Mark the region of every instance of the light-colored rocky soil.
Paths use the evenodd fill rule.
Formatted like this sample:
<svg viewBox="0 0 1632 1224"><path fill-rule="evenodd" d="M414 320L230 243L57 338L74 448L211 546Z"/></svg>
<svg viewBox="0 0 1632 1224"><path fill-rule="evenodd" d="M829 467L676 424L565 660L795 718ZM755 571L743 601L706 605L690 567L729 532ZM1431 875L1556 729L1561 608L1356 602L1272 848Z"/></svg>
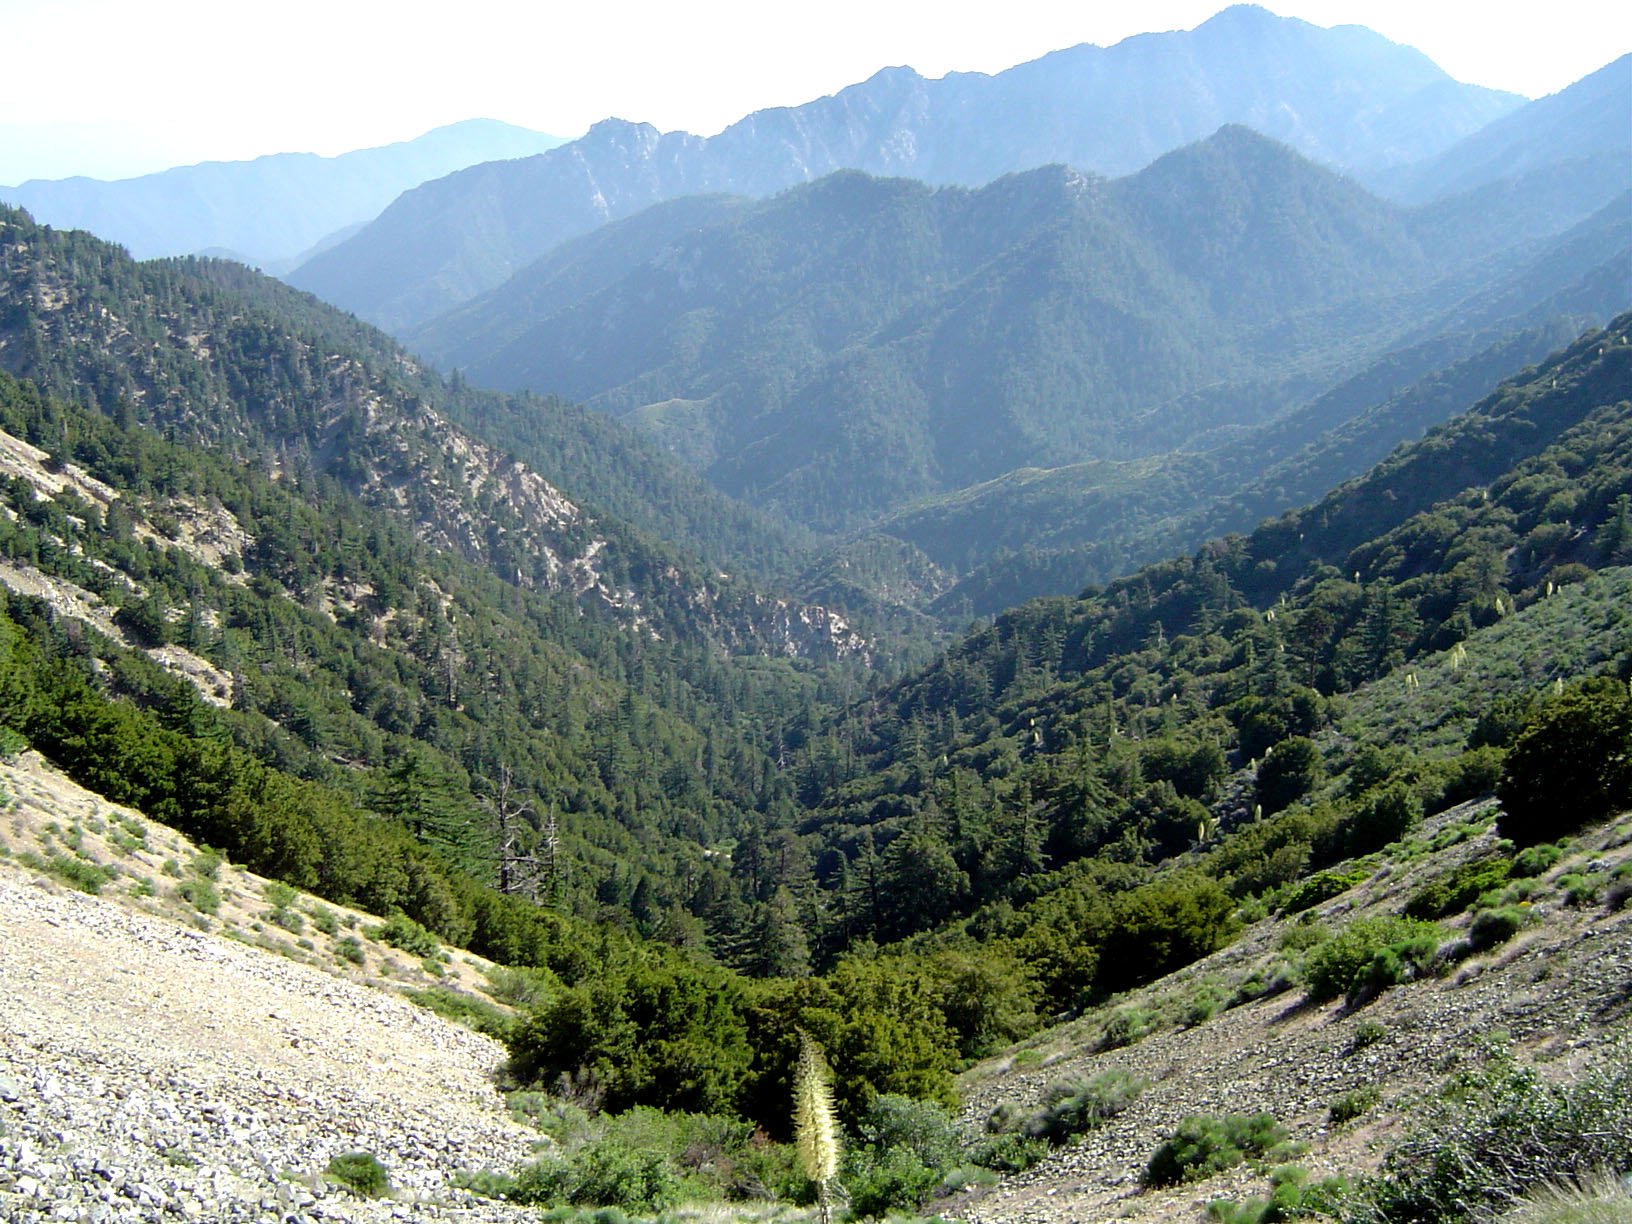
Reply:
<svg viewBox="0 0 1632 1224"><path fill-rule="evenodd" d="M121 873L93 898L16 861L51 824L93 858L109 850L92 825L126 834L137 818L76 788L32 756L0 769L0 784L14 800L0 820L12 858L0 859L0 1221L245 1221L522 1220L533 1214L461 1192L450 1183L457 1170L510 1170L530 1156L538 1135L509 1120L494 1080L503 1048L375 986L354 966L324 957L314 929L303 962L248 943L259 907L255 877L221 868L218 889L235 897L208 919L173 897L159 862L190 850L171 832L149 825L146 843L110 858ZM393 1197L369 1202L321 1178L332 1155L371 1151L390 1171ZM402 954L365 942L376 981ZM160 885L146 896L143 879Z"/></svg>
<svg viewBox="0 0 1632 1224"><path fill-rule="evenodd" d="M1299 989L1226 1010L1191 1028L1167 1027L1131 1046L1096 1053L1108 1009L1034 1038L1027 1049L973 1068L961 1083L967 1121L978 1126L1002 1101L1036 1105L1047 1084L1120 1067L1151 1084L1126 1113L997 1187L941 1206L945 1215L974 1224L1097 1224L1102 1221L1204 1220L1209 1200L1267 1195L1265 1171L1243 1167L1196 1184L1160 1191L1142 1191L1138 1180L1157 1144L1187 1115L1270 1112L1310 1149L1297 1160L1318 1177L1374 1168L1401 1132L1412 1099L1435 1089L1458 1062L1477 1058L1488 1041L1501 1037L1550 1076L1565 1077L1617 1033L1632 1035L1632 908L1568 907L1548 884L1589 864L1605 874L1632 856L1632 815L1580 842L1570 856L1538 881L1538 925L1488 955L1464 961L1445 976L1396 987L1361 1007L1306 1004ZM1275 960L1286 924L1272 919L1256 924L1236 945L1118 1003L1172 1016L1201 982L1228 985ZM1351 917L1399 909L1427 878L1487 846L1495 833L1486 832L1452 849L1393 869L1314 910L1334 930ZM1374 1085L1380 1102L1348 1125L1332 1126L1329 1108L1340 1095ZM1361 1024L1380 1026L1382 1037L1356 1050L1354 1035ZM1438 826L1468 814L1464 808L1440 819Z"/></svg>

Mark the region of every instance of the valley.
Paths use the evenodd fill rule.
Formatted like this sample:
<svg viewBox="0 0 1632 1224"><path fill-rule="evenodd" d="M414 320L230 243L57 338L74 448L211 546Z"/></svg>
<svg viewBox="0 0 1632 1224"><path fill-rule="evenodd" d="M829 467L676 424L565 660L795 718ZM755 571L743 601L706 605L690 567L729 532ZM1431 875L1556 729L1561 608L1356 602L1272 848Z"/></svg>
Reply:
<svg viewBox="0 0 1632 1224"><path fill-rule="evenodd" d="M811 103L755 111L709 137L608 118L574 141L475 119L329 159L287 153L115 182L36 183L0 211L0 1213L18 1221L550 1221L556 1224L1047 1224L1096 1220L1493 1224L1623 1217L1632 1198L1632 111L1632 55L1536 100L1456 81L1420 52L1376 34L1235 6L1190 29L1067 48L995 73L887 70Z"/></svg>

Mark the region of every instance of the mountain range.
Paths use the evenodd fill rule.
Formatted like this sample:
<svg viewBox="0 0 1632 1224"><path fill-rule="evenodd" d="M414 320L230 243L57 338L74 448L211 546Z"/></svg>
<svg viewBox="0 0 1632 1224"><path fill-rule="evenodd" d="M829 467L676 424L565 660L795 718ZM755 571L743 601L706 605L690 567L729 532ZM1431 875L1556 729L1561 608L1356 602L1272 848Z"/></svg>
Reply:
<svg viewBox="0 0 1632 1224"><path fill-rule="evenodd" d="M1017 547L1079 549L1078 561L1039 586L997 584L1015 596L1075 589L1116 570L1080 562L1097 545L1111 498L1123 523L1190 513L1206 487L1238 490L1241 470L1281 459L1445 365L1537 326L1550 341L1632 305L1632 198L1624 194L1557 235L1558 212L1533 202L1545 185L1466 193L1407 209L1247 129L1230 127L1121 180L1100 180L1060 167L1008 176L975 191L841 173L760 202L709 195L668 203L565 244L497 289L407 335L410 348L482 385L553 390L636 425L728 494L829 537L879 530L917 546L956 576ZM1350 476L1430 419L1391 434L1378 417L1370 447L1324 478Z"/></svg>
<svg viewBox="0 0 1632 1224"><path fill-rule="evenodd" d="M60 228L82 228L126 246L136 258L206 253L230 257L279 273L305 261L320 244L332 244L371 220L403 192L419 184L475 164L534 155L561 144L562 139L492 120L475 119L440 127L412 140L325 157L307 153L281 153L241 162L208 162L128 179L105 181L79 177L60 180L33 180L0 190L0 201L27 209L38 221Z"/></svg>
<svg viewBox="0 0 1632 1224"><path fill-rule="evenodd" d="M968 72L930 81L899 67L806 106L758 111L710 139L609 119L569 145L511 165L476 167L407 194L365 230L291 272L292 282L393 331L413 327L490 288L567 239L665 200L715 191L758 197L847 168L938 183L979 186L1003 174L1060 162L1095 174L1124 175L1227 124L1241 123L1332 165L1359 171L1424 160L1519 106L1523 99L1455 82L1419 53L1359 27L1322 28L1237 5L1191 31L1139 36L1106 48L1083 45L990 76Z"/></svg>

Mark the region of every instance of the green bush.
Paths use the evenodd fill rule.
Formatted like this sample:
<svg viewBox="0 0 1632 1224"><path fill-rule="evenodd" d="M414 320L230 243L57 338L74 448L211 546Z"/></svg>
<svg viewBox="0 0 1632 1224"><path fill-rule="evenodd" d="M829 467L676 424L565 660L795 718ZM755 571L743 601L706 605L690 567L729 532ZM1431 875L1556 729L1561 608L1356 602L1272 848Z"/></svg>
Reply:
<svg viewBox="0 0 1632 1224"><path fill-rule="evenodd" d="M1155 1187L1201 1180L1235 1166L1250 1157L1263 1157L1288 1139L1288 1133L1268 1112L1250 1115L1234 1114L1221 1116L1193 1115L1182 1120L1173 1135L1158 1148L1149 1161L1143 1177L1145 1186Z"/></svg>
<svg viewBox="0 0 1632 1224"><path fill-rule="evenodd" d="M441 944L435 935L420 924L399 911L391 916L381 925L368 932L370 937L418 957L430 957L441 953Z"/></svg>
<svg viewBox="0 0 1632 1224"><path fill-rule="evenodd" d="M1017 1130L1008 1130L1001 1133L985 1136L975 1142L969 1149L969 1157L975 1164L1003 1173L1021 1172L1042 1160L1049 1150L1049 1144L1044 1140L1026 1135Z"/></svg>
<svg viewBox="0 0 1632 1224"><path fill-rule="evenodd" d="M1380 1099L1380 1090L1373 1084L1343 1094L1334 1100L1329 1109L1329 1121L1332 1126L1341 1126L1367 1112L1377 1104Z"/></svg>
<svg viewBox="0 0 1632 1224"><path fill-rule="evenodd" d="M1296 914L1307 910L1345 892L1370 878L1371 872L1363 867L1352 866L1339 869L1324 870L1308 877L1292 888L1280 907L1284 914Z"/></svg>
<svg viewBox="0 0 1632 1224"><path fill-rule="evenodd" d="M1387 1029L1380 1023L1369 1019L1361 1021L1354 1026L1347 1051L1353 1053L1375 1044L1386 1036Z"/></svg>
<svg viewBox="0 0 1632 1224"><path fill-rule="evenodd" d="M1270 1176L1271 1192L1268 1198L1236 1203L1226 1200L1216 1200L1208 1204L1208 1215L1222 1224L1279 1224L1290 1221L1335 1218L1342 1212L1348 1189L1348 1183L1343 1178L1331 1178L1310 1184L1308 1172L1300 1166L1288 1165L1272 1170Z"/></svg>
<svg viewBox="0 0 1632 1224"><path fill-rule="evenodd" d="M92 895L98 895L114 873L108 869L82 859L53 853L43 857L30 851L17 854L17 861L36 870L55 876L79 890Z"/></svg>
<svg viewBox="0 0 1632 1224"><path fill-rule="evenodd" d="M1267 815L1277 812L1310 792L1323 776L1323 767L1319 749L1311 739L1303 736L1292 736L1274 745L1258 768L1256 779L1256 799Z"/></svg>
<svg viewBox="0 0 1632 1224"><path fill-rule="evenodd" d="M177 892L195 908L202 913L213 915L219 912L221 900L219 892L210 879L202 876L196 876L185 880L178 886Z"/></svg>
<svg viewBox="0 0 1632 1224"><path fill-rule="evenodd" d="M1632 700L1619 682L1607 680L1579 688L1546 702L1530 717L1507 756L1498 794L1504 809L1497 826L1501 835L1522 846L1557 840L1558 836L1603 820L1615 812L1632 806Z"/></svg>
<svg viewBox="0 0 1632 1224"><path fill-rule="evenodd" d="M326 1177L365 1197L374 1198L384 1195L390 1188L389 1176L385 1168L371 1153L359 1151L335 1155L327 1166Z"/></svg>
<svg viewBox="0 0 1632 1224"><path fill-rule="evenodd" d="M1419 919L1434 919L1465 911L1482 896L1498 888L1508 880L1512 863L1503 857L1474 860L1460 865L1436 878L1414 895L1403 909L1408 917Z"/></svg>
<svg viewBox="0 0 1632 1224"><path fill-rule="evenodd" d="M1161 1022L1158 1015L1150 1009L1142 1006L1130 1005L1116 1008L1106 1020L1100 1038L1100 1048L1104 1050L1123 1048L1137 1043L1156 1030Z"/></svg>
<svg viewBox="0 0 1632 1224"><path fill-rule="evenodd" d="M1057 1145L1094 1129L1130 1106L1147 1089L1146 1081L1125 1071L1112 1070L1087 1078L1076 1078L1051 1084L1045 1091L1042 1107L1024 1122L1023 1129L1027 1135Z"/></svg>
<svg viewBox="0 0 1632 1224"><path fill-rule="evenodd" d="M1632 1046L1624 1037L1601 1051L1593 1063L1564 1082L1553 1083L1534 1068L1522 1067L1504 1050L1452 1078L1439 1096L1420 1111L1409 1135L1385 1157L1381 1176L1363 1187L1367 1210L1361 1218L1389 1224L1407 1224L1411 1221L1489 1219L1513 1205L1528 1189L1548 1180L1589 1176L1603 1169L1632 1169Z"/></svg>
<svg viewBox="0 0 1632 1224"><path fill-rule="evenodd" d="M1402 782L1394 782L1363 797L1341 827L1343 852L1348 858L1372 853L1402 839L1422 818L1422 805L1409 786Z"/></svg>
<svg viewBox="0 0 1632 1224"><path fill-rule="evenodd" d="M1469 927L1468 942L1470 950L1477 952L1487 951L1507 942L1529 923L1529 912L1517 906L1503 906L1493 909L1483 910L1475 915Z"/></svg>
<svg viewBox="0 0 1632 1224"><path fill-rule="evenodd" d="M517 1174L512 1199L520 1203L544 1206L608 1206L648 1212L661 1210L680 1202L682 1183L679 1175L662 1152L634 1149L614 1140L604 1140L584 1146L569 1157L552 1157L524 1166Z"/></svg>
<svg viewBox="0 0 1632 1224"><path fill-rule="evenodd" d="M1406 918L1386 916L1356 920L1312 951L1305 965L1305 979L1311 1001L1322 1002L1345 995L1352 1001L1419 975L1432 961L1443 933L1437 924Z"/></svg>
<svg viewBox="0 0 1632 1224"><path fill-rule="evenodd" d="M1563 847L1552 843L1543 843L1521 849L1514 857L1510 874L1515 877L1530 879L1543 875L1563 858L1565 851Z"/></svg>
<svg viewBox="0 0 1632 1224"><path fill-rule="evenodd" d="M925 1165L912 1151L902 1148L880 1150L865 1148L848 1153L840 1179L848 1193L853 1213L859 1218L883 1216L895 1211L917 1212L936 1189L943 1176L942 1170Z"/></svg>

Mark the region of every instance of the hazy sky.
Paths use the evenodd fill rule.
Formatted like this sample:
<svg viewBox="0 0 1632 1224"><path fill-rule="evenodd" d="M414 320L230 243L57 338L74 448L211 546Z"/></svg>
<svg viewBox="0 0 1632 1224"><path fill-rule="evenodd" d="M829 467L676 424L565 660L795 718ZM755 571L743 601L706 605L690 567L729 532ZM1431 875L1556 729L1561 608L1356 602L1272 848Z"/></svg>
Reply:
<svg viewBox="0 0 1632 1224"><path fill-rule="evenodd" d="M1220 0L830 0L795 7L772 0L530 0L277 0L0 0L6 55L0 98L0 183L81 173L110 178L191 162L299 150L329 154L410 137L461 118L493 117L571 138L607 115L710 135L756 108L805 102L865 78L882 66L906 64L933 78L952 70L994 71L1082 41L1108 45L1141 31L1192 28L1224 6ZM1459 80L1536 96L1555 91L1632 49L1632 4L1581 0L1269 0L1264 7L1320 25L1361 24L1422 50Z"/></svg>

